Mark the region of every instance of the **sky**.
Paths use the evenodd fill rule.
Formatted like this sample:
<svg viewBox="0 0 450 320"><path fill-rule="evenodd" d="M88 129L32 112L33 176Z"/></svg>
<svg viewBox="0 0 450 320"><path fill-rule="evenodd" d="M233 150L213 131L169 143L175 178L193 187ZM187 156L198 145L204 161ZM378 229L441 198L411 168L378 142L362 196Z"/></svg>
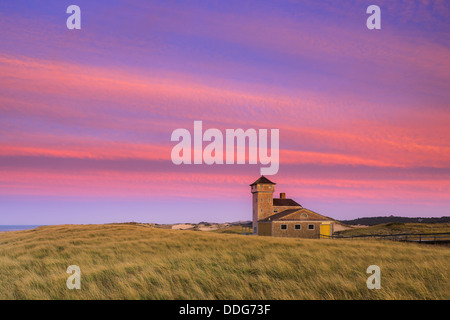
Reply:
<svg viewBox="0 0 450 320"><path fill-rule="evenodd" d="M27 224L103 223L131 221L161 223L251 220L251 195L249 185L259 177L261 165L175 165L171 160L171 133L179 127L193 131L194 120L202 120L204 129L280 129L280 166L277 174L267 177L276 183L276 197L280 191L309 209L336 219L391 215L417 217L449 216L450 200L450 6L449 1L356 1L233 1L80 1L2 1L0 5L0 225ZM81 30L68 30L66 8L74 3L81 8ZM372 4L381 7L381 30L368 30L366 8Z"/></svg>

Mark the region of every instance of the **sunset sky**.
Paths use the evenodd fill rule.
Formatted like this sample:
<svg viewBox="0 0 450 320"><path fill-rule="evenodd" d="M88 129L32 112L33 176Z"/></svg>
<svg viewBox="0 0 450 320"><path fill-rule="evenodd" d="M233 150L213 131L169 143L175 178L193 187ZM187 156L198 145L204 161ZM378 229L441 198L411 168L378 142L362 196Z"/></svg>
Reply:
<svg viewBox="0 0 450 320"><path fill-rule="evenodd" d="M258 178L261 165L174 165L171 160L171 133L178 128L193 130L193 120L202 120L204 129L280 129L280 168L278 174L267 177L276 183L276 194L283 192L307 208L337 219L390 215L424 217L450 215L450 5L448 1L316 1L152 1L26 1L1 0L0 5L0 224L43 224L120 222L131 221L165 223L210 221L221 222L251 219L251 196L249 184ZM68 30L66 9L71 3L81 7L81 30ZM381 7L381 30L368 30L366 9L372 3Z"/></svg>

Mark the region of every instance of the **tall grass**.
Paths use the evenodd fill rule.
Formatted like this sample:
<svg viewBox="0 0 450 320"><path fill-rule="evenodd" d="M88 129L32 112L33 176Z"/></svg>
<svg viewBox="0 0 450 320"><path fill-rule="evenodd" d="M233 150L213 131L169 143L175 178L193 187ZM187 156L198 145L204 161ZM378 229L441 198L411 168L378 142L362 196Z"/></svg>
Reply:
<svg viewBox="0 0 450 320"><path fill-rule="evenodd" d="M350 229L338 232L342 235L347 236L370 235L379 235L402 234L409 234L432 233L450 233L450 223L388 223L386 224L381 224L373 226L367 227Z"/></svg>
<svg viewBox="0 0 450 320"><path fill-rule="evenodd" d="M174 230L164 230L142 225L72 225L41 227L33 230L4 233L0 234L0 299L7 299L450 299L449 273L450 251L448 247L422 245L407 243L372 241L290 239ZM68 275L65 271L69 265L78 265L81 269L81 290L70 290L65 286ZM381 290L368 290L366 284L368 266L374 264L381 268Z"/></svg>

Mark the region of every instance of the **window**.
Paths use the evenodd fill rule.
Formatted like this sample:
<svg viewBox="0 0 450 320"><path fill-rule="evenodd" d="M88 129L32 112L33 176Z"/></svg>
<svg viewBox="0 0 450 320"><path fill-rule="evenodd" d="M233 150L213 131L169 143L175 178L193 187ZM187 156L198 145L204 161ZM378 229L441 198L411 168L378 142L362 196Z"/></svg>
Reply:
<svg viewBox="0 0 450 320"><path fill-rule="evenodd" d="M260 209L261 214L263 211L263 209Z"/></svg>
<svg viewBox="0 0 450 320"><path fill-rule="evenodd" d="M295 226L295 230L301 230L301 225L297 224Z"/></svg>
<svg viewBox="0 0 450 320"><path fill-rule="evenodd" d="M270 204L271 201L270 200L272 199L268 198L268 203Z"/></svg>
<svg viewBox="0 0 450 320"><path fill-rule="evenodd" d="M306 218L309 216L305 213L303 213L302 212L301 217Z"/></svg>
<svg viewBox="0 0 450 320"><path fill-rule="evenodd" d="M278 209L274 209L274 213L277 213L278 211Z"/></svg>
<svg viewBox="0 0 450 320"><path fill-rule="evenodd" d="M313 224L309 224L308 226L308 230L314 230L315 229L315 225Z"/></svg>
<svg viewBox="0 0 450 320"><path fill-rule="evenodd" d="M281 226L281 230L287 230L287 225L286 224L282 224Z"/></svg>

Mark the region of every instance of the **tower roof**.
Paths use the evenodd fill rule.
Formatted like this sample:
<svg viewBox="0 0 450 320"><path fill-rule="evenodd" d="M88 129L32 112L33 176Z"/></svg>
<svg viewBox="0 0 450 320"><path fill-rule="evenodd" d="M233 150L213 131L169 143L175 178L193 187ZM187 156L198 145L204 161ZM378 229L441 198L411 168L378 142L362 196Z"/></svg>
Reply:
<svg viewBox="0 0 450 320"><path fill-rule="evenodd" d="M301 207L302 206L295 201L291 199L286 199L274 198L273 201L273 206L297 206Z"/></svg>
<svg viewBox="0 0 450 320"><path fill-rule="evenodd" d="M274 183L265 177L263 176L261 176L261 177L254 182L255 183L250 184L250 186L252 186L256 184L271 184L275 185L277 183Z"/></svg>

